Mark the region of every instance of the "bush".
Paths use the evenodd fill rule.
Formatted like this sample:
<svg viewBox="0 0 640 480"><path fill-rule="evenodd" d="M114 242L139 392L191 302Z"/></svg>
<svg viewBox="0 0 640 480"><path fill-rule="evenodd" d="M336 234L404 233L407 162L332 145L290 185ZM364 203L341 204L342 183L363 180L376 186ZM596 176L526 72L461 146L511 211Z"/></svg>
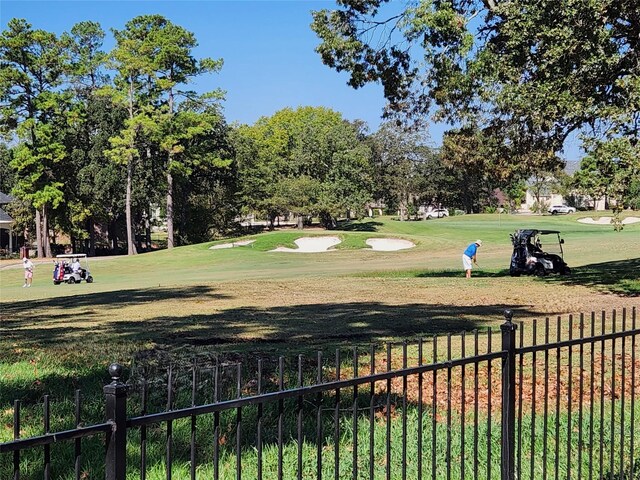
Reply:
<svg viewBox="0 0 640 480"><path fill-rule="evenodd" d="M542 213L546 212L549 206L548 203L543 201L539 202L535 201L537 202L534 202L531 208L531 211L535 213Z"/></svg>

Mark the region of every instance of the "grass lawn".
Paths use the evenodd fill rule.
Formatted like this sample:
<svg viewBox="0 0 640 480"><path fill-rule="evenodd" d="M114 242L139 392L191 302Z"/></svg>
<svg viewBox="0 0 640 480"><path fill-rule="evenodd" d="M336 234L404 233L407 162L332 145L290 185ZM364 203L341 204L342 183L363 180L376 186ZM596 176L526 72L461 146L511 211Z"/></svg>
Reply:
<svg viewBox="0 0 640 480"><path fill-rule="evenodd" d="M22 289L22 270L4 267L1 271L0 373L21 363L43 362L37 376L52 368L70 375L78 368L87 368L87 357L102 367L112 360L128 363L136 350L157 346L205 345L228 350L295 349L327 345L365 343L477 328L500 324L504 307L513 308L516 320L637 305L640 292L640 224L629 225L618 234L610 227L577 223L578 215L531 217L500 215L470 215L430 221L401 222L383 218L350 224L347 230L331 232L344 240L335 252L293 254L268 251L279 245L291 246L299 236L328 234L322 230L272 232L254 236L253 246L209 251L208 243L130 257L107 258L90 262L95 284L52 285L50 264L36 264L34 287ZM524 227L562 230L566 259L574 274L562 277L510 277L507 272L511 251L509 232ZM478 259L481 267L468 282L461 271L461 251L476 238L484 240ZM363 242L370 237L393 237L413 240L417 247L395 252L370 251Z"/></svg>
<svg viewBox="0 0 640 480"><path fill-rule="evenodd" d="M515 319L526 323L549 316L640 306L640 224L627 225L619 234L610 226L580 224L577 215L557 216L469 215L422 222L398 222L385 217L348 224L343 230L328 232L316 229L276 231L243 238L256 240L251 246L210 251L211 243L183 247L130 257L91 259L90 267L96 283L54 286L51 281L52 263L37 263L33 288L22 288L22 270L3 263L0 272L0 442L11 438L11 402L18 398L28 405L39 405L45 392L68 403L75 388L98 393L94 415L99 415L101 387L106 380L106 366L116 360L127 366L146 352L162 352L170 356L190 356L197 352L238 352L245 356L289 354L471 330L500 325L504 308L513 309ZM508 235L518 228L558 229L563 233L565 258L574 273L563 277L509 277L508 268L512 248ZM321 253L290 253L268 252L279 245L293 247L295 238L310 235L337 235L344 241L334 251ZM390 237L412 240L415 248L394 252L371 251L364 242L370 237ZM468 244L479 237L483 241L473 279L467 281L461 269L461 253ZM26 417L40 415L25 408Z"/></svg>

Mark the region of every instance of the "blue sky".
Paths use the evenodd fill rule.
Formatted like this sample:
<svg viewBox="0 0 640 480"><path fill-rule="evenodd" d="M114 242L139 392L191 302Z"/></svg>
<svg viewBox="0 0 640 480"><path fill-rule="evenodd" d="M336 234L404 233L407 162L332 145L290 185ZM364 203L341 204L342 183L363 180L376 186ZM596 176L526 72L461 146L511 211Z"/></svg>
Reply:
<svg viewBox="0 0 640 480"><path fill-rule="evenodd" d="M319 41L310 27L312 10L336 7L333 1L58 1L10 1L1 0L2 28L13 17L24 18L36 28L59 33L70 30L75 23L84 20L98 21L104 30L123 29L126 22L137 15L158 13L194 33L199 43L195 57L223 58L224 62L222 72L196 84L199 91L220 88L226 91L225 116L229 122L254 123L260 116L268 116L285 107L310 106L325 106L340 112L350 120L360 119L366 121L372 130L377 129L384 104L381 86L370 85L356 91L346 85L347 75L338 73L323 65L318 54L314 50ZM107 51L113 46L113 40L109 32L104 46Z"/></svg>
<svg viewBox="0 0 640 480"><path fill-rule="evenodd" d="M0 0L0 17L3 30L12 17L24 18L37 29L42 29L60 34L71 29L74 24L84 20L98 21L107 33L104 47L107 51L114 45L109 29L123 29L126 22L138 15L157 13L194 33L200 45L194 52L196 57L223 58L224 64L221 72L199 82L195 87L202 91L220 88L226 91L225 116L228 122L253 123L262 116L270 116L282 108L304 106L324 106L341 112L345 118L365 120L372 131L377 130L385 102L380 85L368 85L357 91L346 85L347 73L339 73L323 65L319 56L314 50L319 41L310 27L312 10L335 8L335 1L274 0L234 1L211 0L189 1L168 0L108 1L85 0L69 1L22 1ZM440 145L445 125L432 125L427 132L434 146ZM565 158L576 159L577 144L570 138Z"/></svg>

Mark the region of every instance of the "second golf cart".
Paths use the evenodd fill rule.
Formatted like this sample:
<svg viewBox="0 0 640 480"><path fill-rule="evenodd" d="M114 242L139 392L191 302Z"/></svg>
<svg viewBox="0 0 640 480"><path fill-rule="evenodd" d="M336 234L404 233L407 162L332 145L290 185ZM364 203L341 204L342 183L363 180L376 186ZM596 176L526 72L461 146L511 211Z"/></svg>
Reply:
<svg viewBox="0 0 640 480"><path fill-rule="evenodd" d="M560 231L549 230L523 229L525 230L518 230L513 234L510 235L513 246L513 253L511 258L510 271L511 276L530 275L543 276L552 273L557 273L563 275L570 274L570 267L564 262L563 253L563 247L564 241L560 236ZM553 242L553 250L557 250L557 252L549 253L542 250L542 244L541 237L550 235L549 239L555 238Z"/></svg>
<svg viewBox="0 0 640 480"><path fill-rule="evenodd" d="M54 262L53 279L53 284L58 285L64 283L72 284L79 283L84 280L87 283L92 283L93 279L89 270L88 259L86 254L65 254L61 255L57 255ZM81 264L81 258L83 261Z"/></svg>

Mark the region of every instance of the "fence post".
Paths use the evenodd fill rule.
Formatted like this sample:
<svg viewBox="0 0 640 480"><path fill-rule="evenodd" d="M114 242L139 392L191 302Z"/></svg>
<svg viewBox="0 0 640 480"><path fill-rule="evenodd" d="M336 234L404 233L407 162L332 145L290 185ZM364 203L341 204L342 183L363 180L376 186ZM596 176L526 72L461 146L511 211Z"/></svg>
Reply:
<svg viewBox="0 0 640 480"><path fill-rule="evenodd" d="M122 374L122 366L114 363L110 365L108 370L113 382L104 387L106 411L106 420L113 423L111 432L107 433L106 442L105 473L106 480L125 480L126 472L126 438L127 434L126 425L126 410L128 386L123 383L120 379Z"/></svg>
<svg viewBox="0 0 640 480"><path fill-rule="evenodd" d="M514 454L515 442L515 394L516 386L515 382L516 364L515 358L516 340L515 342L517 325L512 323L513 314L511 310L504 310L505 321L501 326L502 334L502 350L507 353L502 360L502 409L501 442L501 480L513 480L515 477L515 458Z"/></svg>

